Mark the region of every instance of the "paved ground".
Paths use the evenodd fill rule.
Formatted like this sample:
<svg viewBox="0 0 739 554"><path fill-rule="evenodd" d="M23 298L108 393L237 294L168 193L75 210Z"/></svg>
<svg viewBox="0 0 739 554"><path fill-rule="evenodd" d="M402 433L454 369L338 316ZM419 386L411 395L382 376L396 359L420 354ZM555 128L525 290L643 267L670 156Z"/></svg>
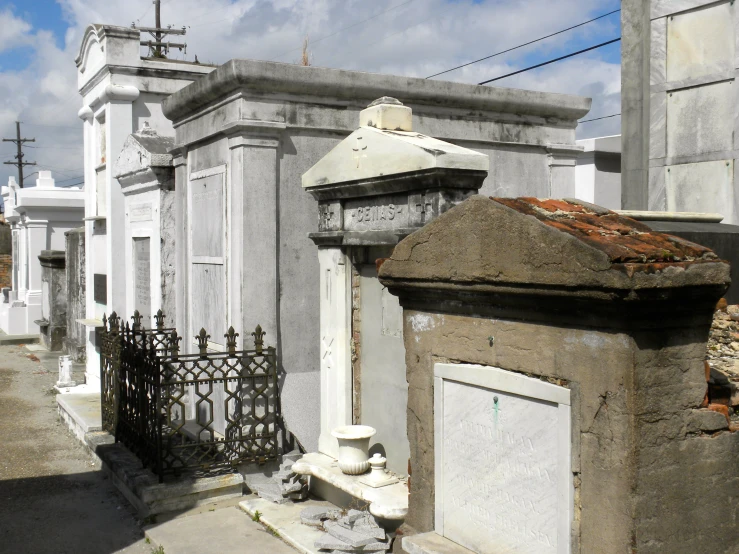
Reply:
<svg viewBox="0 0 739 554"><path fill-rule="evenodd" d="M58 376L46 371L31 352L20 346L0 346L0 553L105 554L119 552L130 554L150 554L152 550L126 502L96 467L84 449L59 421L52 388Z"/></svg>
<svg viewBox="0 0 739 554"><path fill-rule="evenodd" d="M181 512L157 516L155 523L147 522L146 538L132 509L99 469L87 451L59 420L53 388L58 375L43 368L53 368L55 355L36 349L30 351L22 346L0 345L0 554L113 554L206 554L212 552L219 554L292 554L295 550L239 509L237 505L244 497Z"/></svg>

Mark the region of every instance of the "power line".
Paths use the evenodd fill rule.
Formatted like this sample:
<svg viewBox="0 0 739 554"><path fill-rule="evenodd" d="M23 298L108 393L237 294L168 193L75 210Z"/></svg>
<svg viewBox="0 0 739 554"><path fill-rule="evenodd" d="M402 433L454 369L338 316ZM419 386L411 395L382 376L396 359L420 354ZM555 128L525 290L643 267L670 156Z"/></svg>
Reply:
<svg viewBox="0 0 739 554"><path fill-rule="evenodd" d="M64 150L78 150L83 149L83 145L78 145L80 146L70 147L48 146L28 146L28 148L37 149L41 149Z"/></svg>
<svg viewBox="0 0 739 554"><path fill-rule="evenodd" d="M57 125L39 124L27 123L23 122L27 126L43 127L56 128L61 128L79 130L83 127L79 127L67 126ZM75 94L75 98L78 98L78 94Z"/></svg>
<svg viewBox="0 0 739 554"><path fill-rule="evenodd" d="M56 182L62 183L73 180L81 179L85 179L84 178L85 177L82 175L77 176L64 179L63 179Z"/></svg>
<svg viewBox="0 0 739 554"><path fill-rule="evenodd" d="M512 51L535 43L585 25L621 11L620 9L617 9L597 17L570 27L525 43L519 45L496 53L446 70L426 77L428 79L480 62Z"/></svg>
<svg viewBox="0 0 739 554"><path fill-rule="evenodd" d="M35 162L23 162L24 155L23 150L23 145L27 142L35 142L35 138L33 139L21 138L20 122L16 120L16 128L17 134L15 139L10 139L2 138L3 142L12 142L16 144L17 148L17 153L15 157L16 161L15 162L9 161L4 162L5 165L16 165L18 172L18 182L21 189L24 185L23 168L25 166L37 165Z"/></svg>
<svg viewBox="0 0 739 554"><path fill-rule="evenodd" d="M330 34L315 40L311 41L311 45L315 45L317 43L332 37L344 31L352 28L390 12L413 2L416 0L406 0L406 1L385 10L370 17L341 28ZM285 55L302 49L302 46L282 53L270 59L270 61L275 61L279 58Z"/></svg>
<svg viewBox="0 0 739 554"><path fill-rule="evenodd" d="M606 116L584 120L581 120L577 123L584 123L594 121L611 118L614 117L619 116L622 114L620 113L616 113L618 114L614 114Z"/></svg>
<svg viewBox="0 0 739 554"><path fill-rule="evenodd" d="M483 85L525 72L534 69L548 65L552 63L576 56L583 53L612 44L621 40L621 37L581 50L532 66L504 75L478 83L479 85Z"/></svg>

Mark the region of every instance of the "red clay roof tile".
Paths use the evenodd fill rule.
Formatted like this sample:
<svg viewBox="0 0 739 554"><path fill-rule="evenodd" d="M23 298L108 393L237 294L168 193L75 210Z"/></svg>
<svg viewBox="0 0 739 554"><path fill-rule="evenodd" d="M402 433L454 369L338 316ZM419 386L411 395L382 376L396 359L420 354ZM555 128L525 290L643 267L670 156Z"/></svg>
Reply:
<svg viewBox="0 0 739 554"><path fill-rule="evenodd" d="M569 201L552 199L540 199L527 197L513 198L502 198L492 197L493 200L521 213L535 217L546 225L558 229L571 235L608 255L611 262L619 264L664 264L700 261L714 261L719 258L709 249L677 237L654 231L644 224L611 211Z"/></svg>

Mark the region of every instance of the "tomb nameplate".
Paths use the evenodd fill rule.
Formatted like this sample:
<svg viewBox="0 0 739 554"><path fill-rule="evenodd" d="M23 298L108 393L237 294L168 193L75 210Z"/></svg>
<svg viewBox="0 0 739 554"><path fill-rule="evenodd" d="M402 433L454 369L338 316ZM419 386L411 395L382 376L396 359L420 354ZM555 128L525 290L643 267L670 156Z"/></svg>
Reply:
<svg viewBox="0 0 739 554"><path fill-rule="evenodd" d="M93 275L93 293L94 301L99 304L107 304L107 275L103 274L97 274L97 273Z"/></svg>
<svg viewBox="0 0 739 554"><path fill-rule="evenodd" d="M135 303L134 308L137 309L142 317L143 324L148 327L151 321L151 282L150 259L150 237L134 238L134 295Z"/></svg>
<svg viewBox="0 0 739 554"><path fill-rule="evenodd" d="M344 229L348 231L388 230L405 228L409 227L408 197L401 195L382 196L363 199L346 201L344 207Z"/></svg>
<svg viewBox="0 0 739 554"><path fill-rule="evenodd" d="M131 204L129 211L129 220L132 222L137 222L152 221L152 212L153 212L151 203L140 203L136 204Z"/></svg>
<svg viewBox="0 0 739 554"><path fill-rule="evenodd" d="M569 530L572 508L570 461L570 420L569 393L567 389L497 368L437 363L435 370L436 531L447 538L480 554L501 552L566 554L570 552Z"/></svg>

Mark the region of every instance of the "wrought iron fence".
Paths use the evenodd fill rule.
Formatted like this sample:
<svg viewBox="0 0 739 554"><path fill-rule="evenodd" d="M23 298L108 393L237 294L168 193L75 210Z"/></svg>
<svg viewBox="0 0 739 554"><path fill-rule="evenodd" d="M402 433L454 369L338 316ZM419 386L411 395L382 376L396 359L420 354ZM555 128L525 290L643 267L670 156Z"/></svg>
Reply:
<svg viewBox="0 0 739 554"><path fill-rule="evenodd" d="M178 475L186 470L212 471L251 462L261 463L278 458L278 428L281 424L276 353L274 347L264 347L264 333L259 325L252 334L254 338L254 350L236 350L238 335L231 326L226 336L226 349L222 353L208 349L210 336L203 328L195 338L198 344L198 354L179 354L181 338L175 329L163 327L164 316L160 310L155 317L156 329L144 329L138 311L124 327L115 312L105 319L101 335L101 403L103 428L135 454L163 480L166 474Z"/></svg>

